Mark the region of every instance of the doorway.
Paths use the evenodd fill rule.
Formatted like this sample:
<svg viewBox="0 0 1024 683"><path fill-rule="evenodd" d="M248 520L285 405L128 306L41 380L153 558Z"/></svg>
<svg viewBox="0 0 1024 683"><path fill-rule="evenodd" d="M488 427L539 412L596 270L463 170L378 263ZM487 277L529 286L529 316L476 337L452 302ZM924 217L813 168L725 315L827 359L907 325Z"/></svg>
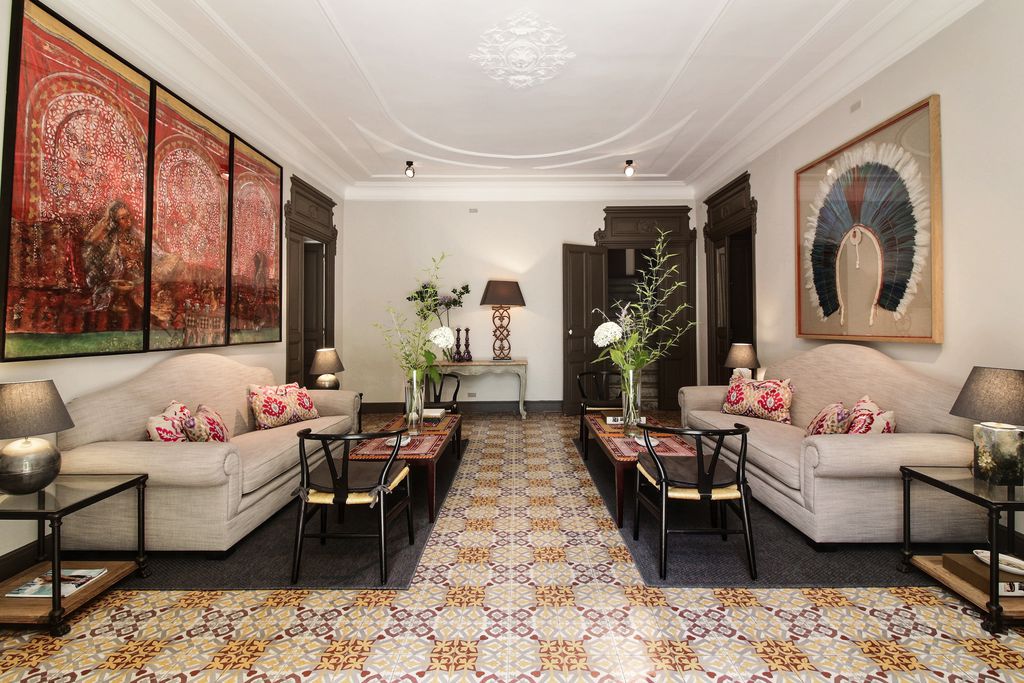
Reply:
<svg viewBox="0 0 1024 683"><path fill-rule="evenodd" d="M708 383L712 385L727 384L732 370L723 366L732 343L756 343L755 243L757 202L750 194L749 173L744 173L705 199L708 219L704 229L707 271L708 321Z"/></svg>
<svg viewBox="0 0 1024 683"><path fill-rule="evenodd" d="M592 342L593 332L604 319L595 309L613 314L608 308L617 301L626 301L633 296L637 273L644 265L643 255L653 248L660 230L668 233L669 250L679 279L687 283L695 282L695 235L689 224L690 207L681 206L625 207L605 207L605 228L595 232L595 246L563 244L563 412L569 415L578 411L580 399L576 375L587 370L604 369L593 363L600 351ZM664 410L678 410L677 394L679 387L696 384L696 353L695 332L683 336L677 346L644 374L644 397L648 406ZM685 325L694 318L695 287L689 286L677 291L668 306L686 302L689 306L679 323Z"/></svg>
<svg viewBox="0 0 1024 683"><path fill-rule="evenodd" d="M333 224L334 200L295 176L291 176L291 196L285 207L287 252L286 381L305 385L310 381L309 371L316 349L334 345L335 298L335 270L337 231Z"/></svg>

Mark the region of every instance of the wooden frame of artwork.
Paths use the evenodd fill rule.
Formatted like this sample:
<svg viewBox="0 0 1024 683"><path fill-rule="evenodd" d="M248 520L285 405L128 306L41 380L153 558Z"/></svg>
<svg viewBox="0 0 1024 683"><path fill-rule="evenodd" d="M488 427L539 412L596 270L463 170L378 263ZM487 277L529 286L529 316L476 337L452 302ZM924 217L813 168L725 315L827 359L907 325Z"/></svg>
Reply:
<svg viewBox="0 0 1024 683"><path fill-rule="evenodd" d="M231 333L231 273L235 135L36 0L13 0L0 200L0 361L34 360L281 341L283 172L281 166L239 139L238 143L267 171L273 222L259 241L265 248L269 283L261 298L259 334Z"/></svg>
<svg viewBox="0 0 1024 683"><path fill-rule="evenodd" d="M941 145L939 95L932 95L795 171L796 261L796 335L803 338L854 341L942 343L943 335Z"/></svg>
<svg viewBox="0 0 1024 683"><path fill-rule="evenodd" d="M230 257L229 261L230 285L229 344L271 343L281 341L282 262L283 168L236 135L232 141Z"/></svg>

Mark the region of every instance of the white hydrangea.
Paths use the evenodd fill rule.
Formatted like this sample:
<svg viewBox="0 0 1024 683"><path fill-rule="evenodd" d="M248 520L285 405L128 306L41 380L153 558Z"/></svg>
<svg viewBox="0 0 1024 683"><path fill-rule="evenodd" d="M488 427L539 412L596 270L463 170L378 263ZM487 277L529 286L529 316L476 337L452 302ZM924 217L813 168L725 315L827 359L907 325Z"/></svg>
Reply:
<svg viewBox="0 0 1024 683"><path fill-rule="evenodd" d="M448 326L442 326L432 330L428 335L431 342L437 346L440 350L448 350L454 347L455 343L455 337L453 331Z"/></svg>
<svg viewBox="0 0 1024 683"><path fill-rule="evenodd" d="M596 345L601 348L606 347L615 342L619 341L622 337L623 331L619 324L609 321L598 326L594 334L593 340Z"/></svg>

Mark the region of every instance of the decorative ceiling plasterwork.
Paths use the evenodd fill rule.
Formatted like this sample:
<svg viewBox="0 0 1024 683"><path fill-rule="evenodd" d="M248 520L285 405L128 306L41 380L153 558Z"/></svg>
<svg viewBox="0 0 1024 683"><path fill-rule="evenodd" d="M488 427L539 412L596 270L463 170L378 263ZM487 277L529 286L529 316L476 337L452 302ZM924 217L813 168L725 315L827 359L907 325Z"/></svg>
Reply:
<svg viewBox="0 0 1024 683"><path fill-rule="evenodd" d="M483 33L476 52L470 54L469 59L477 63L490 78L504 82L514 89L521 89L534 86L554 78L568 62L577 56L564 44L565 35L561 30L548 23L543 23L536 13L524 9L507 18L503 23Z"/></svg>

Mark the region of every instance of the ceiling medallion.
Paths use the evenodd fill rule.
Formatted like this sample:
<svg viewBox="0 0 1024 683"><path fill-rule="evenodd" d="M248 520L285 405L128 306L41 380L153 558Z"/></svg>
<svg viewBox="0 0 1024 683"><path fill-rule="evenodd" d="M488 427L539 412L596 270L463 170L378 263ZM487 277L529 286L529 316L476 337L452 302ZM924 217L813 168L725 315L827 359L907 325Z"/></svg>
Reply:
<svg viewBox="0 0 1024 683"><path fill-rule="evenodd" d="M503 81L516 90L537 85L554 77L568 61L577 56L564 45L565 36L562 31L548 23L543 23L533 11L521 10L507 19L501 24L483 33L476 52L469 55L471 60L480 64L485 73L493 79Z"/></svg>

